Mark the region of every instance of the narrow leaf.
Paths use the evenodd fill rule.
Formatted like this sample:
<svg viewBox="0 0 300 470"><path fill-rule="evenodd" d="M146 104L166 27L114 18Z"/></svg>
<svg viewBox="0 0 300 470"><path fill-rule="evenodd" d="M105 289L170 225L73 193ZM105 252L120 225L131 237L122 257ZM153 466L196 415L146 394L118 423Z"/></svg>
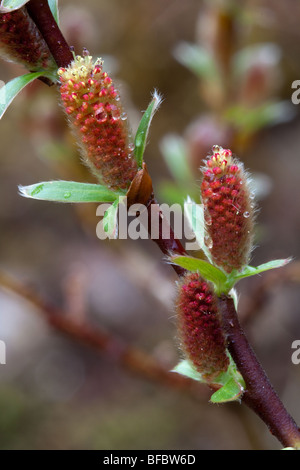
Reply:
<svg viewBox="0 0 300 470"><path fill-rule="evenodd" d="M160 148L165 161L172 176L175 181L182 185L190 184L194 179L189 166L187 159L187 153L185 141L182 137L175 135L171 134L164 137L160 143Z"/></svg>
<svg viewBox="0 0 300 470"><path fill-rule="evenodd" d="M134 151L134 155L138 165L138 168L141 169L142 167L144 151L146 146L147 138L150 126L152 119L160 104L162 100L159 94L155 91L153 95L153 98L145 112L141 120L136 134L135 139L134 145L135 145Z"/></svg>
<svg viewBox="0 0 300 470"><path fill-rule="evenodd" d="M232 358L228 351L227 352L230 362L227 371L221 373L211 381L204 379L201 374L194 368L192 363L188 360L183 360L170 372L175 372L189 378L208 385L221 386L218 390L212 394L210 401L213 403L222 403L239 399L243 393L246 387L245 383Z"/></svg>
<svg viewBox="0 0 300 470"><path fill-rule="evenodd" d="M288 259L283 259L273 260L269 262L260 265L254 268L249 266L245 268L244 273L247 274L249 268L250 270L248 275L251 275L260 273L265 271L282 267L286 265L292 261L292 258L286 258ZM255 271L255 273L252 272L253 268Z"/></svg>
<svg viewBox="0 0 300 470"><path fill-rule="evenodd" d="M0 13L10 12L18 9L25 5L30 0L2 0L0 6Z"/></svg>
<svg viewBox="0 0 300 470"><path fill-rule="evenodd" d="M108 189L107 187L96 184L91 184L68 181L50 181L46 182L42 182L28 186L19 186L20 194L25 197L41 200L44 200L58 202L70 202L74 203L93 202L111 202L115 201L119 194Z"/></svg>
<svg viewBox="0 0 300 470"><path fill-rule="evenodd" d="M0 120L10 104L20 91L28 84L37 78L44 75L45 77L45 71L38 71L40 72L29 73L15 78L3 86L0 90Z"/></svg>
<svg viewBox="0 0 300 470"><path fill-rule="evenodd" d="M221 270L209 263L203 260L187 256L174 256L170 258L171 263L178 265L190 271L199 272L205 279L214 283L216 287L216 293L219 294L224 292L224 288L227 278L225 274Z"/></svg>
<svg viewBox="0 0 300 470"><path fill-rule="evenodd" d="M289 101L285 100L286 101L268 102L251 109L241 105L235 105L227 109L224 114L224 119L228 122L244 132L249 133L255 132L264 127L286 122L292 119L296 113L295 108Z"/></svg>
<svg viewBox="0 0 300 470"><path fill-rule="evenodd" d="M58 0L48 0L49 6L53 16L57 24L59 24L59 17L58 4Z"/></svg>
<svg viewBox="0 0 300 470"><path fill-rule="evenodd" d="M180 204L183 208L187 195L187 191L172 181L168 179L169 180L163 180L157 184L156 191L158 193L159 199L164 201L167 204L171 206L173 204Z"/></svg>
<svg viewBox="0 0 300 470"><path fill-rule="evenodd" d="M186 360L182 360L170 371L174 372L192 379L203 383L207 383L206 382L202 377L202 376L193 366L190 361Z"/></svg>
<svg viewBox="0 0 300 470"><path fill-rule="evenodd" d="M214 381L214 383L222 385L222 387L213 394L209 400L213 403L222 403L236 400L240 398L244 391L246 387L246 385L242 376L238 370L234 361L231 356L229 352L227 351L230 363L226 372L222 372Z"/></svg>
<svg viewBox="0 0 300 470"><path fill-rule="evenodd" d="M288 264L292 259L288 258L284 259L273 260L269 262L262 264L257 267L247 266L240 272L234 270L228 277L227 280L226 285L229 291L233 287L235 283L244 278L250 277L272 269L276 269L284 266Z"/></svg>

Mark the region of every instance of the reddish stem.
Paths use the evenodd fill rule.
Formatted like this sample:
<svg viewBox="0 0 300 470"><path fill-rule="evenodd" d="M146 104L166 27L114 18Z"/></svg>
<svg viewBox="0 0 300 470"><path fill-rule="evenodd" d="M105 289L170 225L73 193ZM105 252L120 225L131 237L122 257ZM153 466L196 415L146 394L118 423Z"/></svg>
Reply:
<svg viewBox="0 0 300 470"><path fill-rule="evenodd" d="M151 236L153 215L156 222L158 219L158 238L153 238L151 239L155 242L162 252L164 254L168 256L174 254L187 255L187 254L180 240L176 238L173 229L169 226L167 221L165 220L162 212L159 207L159 205L154 196L149 200L147 205L148 215L148 231L150 238ZM173 264L172 266L176 273L180 276L184 275L186 271L183 267L177 266ZM170 237L166 238L162 234L168 232L169 236Z"/></svg>
<svg viewBox="0 0 300 470"><path fill-rule="evenodd" d="M242 401L250 407L267 425L271 433L285 446L300 447L300 430L293 419L284 407L277 394L270 383L254 352L251 347L239 322L234 303L232 298L222 296L220 300L220 309L222 313L223 325L227 335L228 349L239 369L246 383L247 388L242 397Z"/></svg>
<svg viewBox="0 0 300 470"><path fill-rule="evenodd" d="M29 14L37 26L45 40L52 54L54 59L59 67L67 67L73 59L73 56L65 39L52 14L47 0L30 0L26 5Z"/></svg>
<svg viewBox="0 0 300 470"><path fill-rule="evenodd" d="M11 291L15 293L31 303L43 316L50 326L76 340L81 343L93 348L98 351L107 353L110 358L121 365L149 380L180 390L189 390L194 397L201 398L201 392L192 379L171 372L150 355L134 347L130 346L117 337L86 322L79 322L74 319L72 313L61 310L42 298L34 291L5 273L0 271L0 287Z"/></svg>

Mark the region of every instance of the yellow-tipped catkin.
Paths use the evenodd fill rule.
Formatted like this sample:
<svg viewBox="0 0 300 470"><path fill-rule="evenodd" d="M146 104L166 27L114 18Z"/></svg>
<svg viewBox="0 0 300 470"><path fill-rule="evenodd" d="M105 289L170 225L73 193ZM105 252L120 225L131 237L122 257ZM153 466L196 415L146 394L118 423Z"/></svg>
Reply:
<svg viewBox="0 0 300 470"><path fill-rule="evenodd" d="M83 56L77 56L68 68L61 68L58 72L60 79L60 92L64 108L74 129L84 160L98 178L101 183L115 190L127 190L137 171L137 166L133 153L133 149L126 115L121 106L119 94L107 73L103 71L103 63L101 59L94 61L87 53Z"/></svg>

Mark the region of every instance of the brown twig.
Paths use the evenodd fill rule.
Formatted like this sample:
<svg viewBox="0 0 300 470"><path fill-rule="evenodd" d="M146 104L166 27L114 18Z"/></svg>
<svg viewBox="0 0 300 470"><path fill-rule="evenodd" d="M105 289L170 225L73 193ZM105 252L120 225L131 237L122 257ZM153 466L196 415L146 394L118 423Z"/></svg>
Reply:
<svg viewBox="0 0 300 470"><path fill-rule="evenodd" d="M73 60L73 56L65 39L52 14L47 0L30 0L26 5L27 11L39 29L51 52L54 59L59 67L66 67Z"/></svg>
<svg viewBox="0 0 300 470"><path fill-rule="evenodd" d="M43 317L51 327L73 339L96 350L105 354L122 366L130 370L146 379L175 389L188 391L198 399L204 396L206 390L190 379L178 374L172 373L163 366L154 358L150 355L136 348L130 346L120 339L110 333L102 330L98 327L93 327L86 322L79 322L75 320L72 315L59 309L43 299L34 291L5 273L0 271L0 286L13 292L33 305Z"/></svg>
<svg viewBox="0 0 300 470"><path fill-rule="evenodd" d="M273 435L285 446L300 448L300 430L292 418L288 413L270 383L265 373L257 359L240 325L232 298L224 296L220 299L220 309L222 313L224 328L227 334L228 348L242 375L246 383L246 389L241 400L248 406L265 422Z"/></svg>
<svg viewBox="0 0 300 470"><path fill-rule="evenodd" d="M145 162L143 162L143 168L138 171L129 188L127 195L127 205L129 209L134 204L141 204L147 208L147 228L149 236L158 246L162 252L164 254L168 256L174 253L185 255L187 254L180 240L176 237L174 232L168 221L166 219L155 198L152 185L152 181ZM172 265L176 273L180 276L186 273L184 269L176 265Z"/></svg>

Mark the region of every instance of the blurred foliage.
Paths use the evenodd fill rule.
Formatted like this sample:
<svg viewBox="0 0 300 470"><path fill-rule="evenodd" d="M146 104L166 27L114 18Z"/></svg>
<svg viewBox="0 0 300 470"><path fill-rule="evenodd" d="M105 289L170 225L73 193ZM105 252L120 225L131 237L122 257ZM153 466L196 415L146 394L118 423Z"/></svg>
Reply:
<svg viewBox="0 0 300 470"><path fill-rule="evenodd" d="M199 35L197 44L180 41L174 49L174 58L198 77L200 97L206 109L200 118L193 119L189 124L184 137L168 135L163 139L161 146L162 154L174 180L173 184L168 181L163 182L159 189L163 199L173 203L176 198L176 186L178 195L177 202L183 202L188 195L195 199L194 177L193 173L215 144L231 148L241 156L251 145L257 134L267 128L293 119L297 112L290 100L281 100L278 93L282 81L281 58L281 51L278 45L268 42L249 45L247 41L255 24L254 20L246 34L240 31L245 22L244 14L247 10L247 5L243 13L240 9L240 2L233 1L223 2L209 2L205 2L199 16ZM260 188L256 187L260 194Z"/></svg>

